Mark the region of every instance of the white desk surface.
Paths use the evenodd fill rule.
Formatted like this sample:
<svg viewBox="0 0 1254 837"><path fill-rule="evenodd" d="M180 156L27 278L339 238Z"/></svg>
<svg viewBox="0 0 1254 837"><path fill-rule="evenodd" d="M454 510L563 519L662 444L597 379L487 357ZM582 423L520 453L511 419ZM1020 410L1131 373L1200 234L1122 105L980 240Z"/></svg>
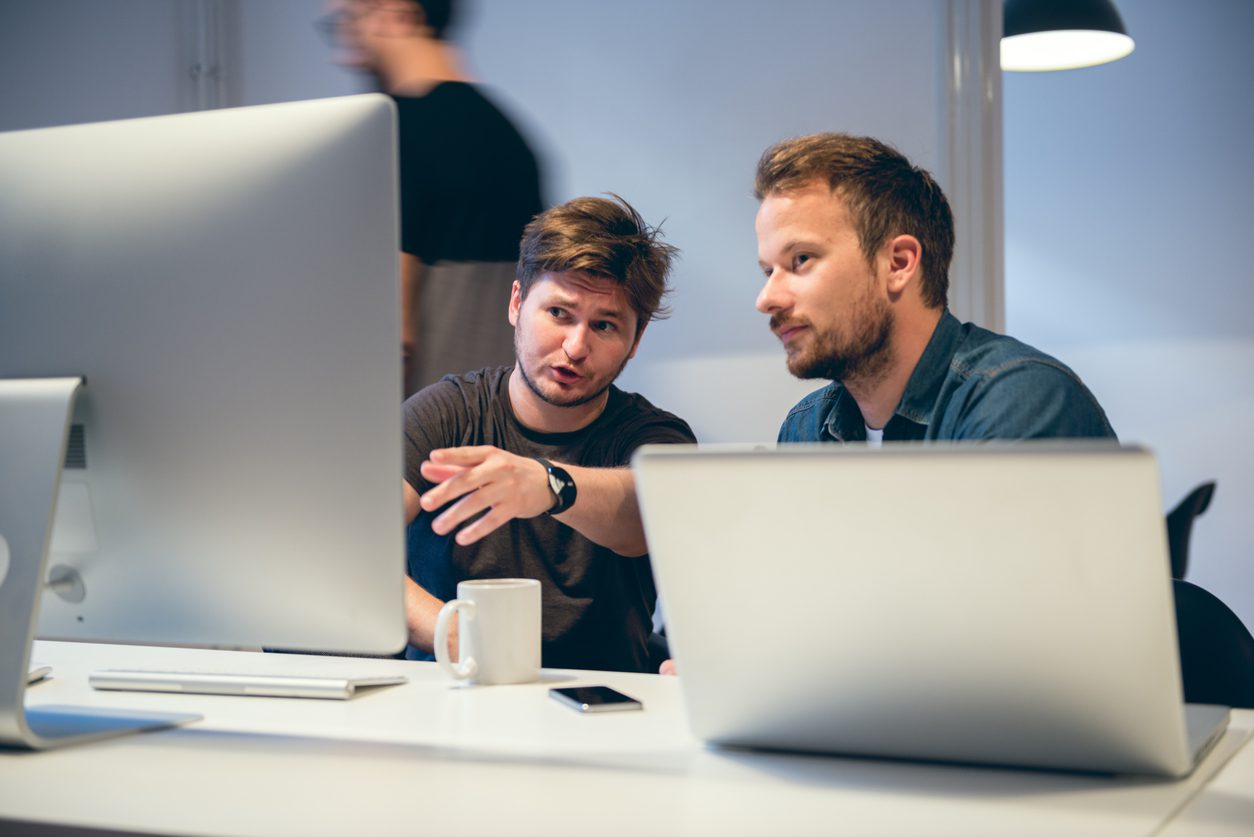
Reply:
<svg viewBox="0 0 1254 837"><path fill-rule="evenodd" d="M148 833L243 834L502 834L587 835L997 834L1204 835L1254 834L1254 747L1243 747L1254 727L1254 711L1234 711L1230 731L1191 778L1176 782L705 749L687 730L677 679L635 674L546 671L544 682L519 686L458 689L431 663L69 643L37 642L33 657L54 667L52 679L29 689L27 704L77 704L202 713L204 720L188 726L40 753L0 751L0 834L21 833L23 821ZM103 692L88 687L87 674L101 668L223 671L404 673L411 682L361 694L349 701ZM575 683L612 685L644 701L645 711L583 716L548 698L548 686Z"/></svg>

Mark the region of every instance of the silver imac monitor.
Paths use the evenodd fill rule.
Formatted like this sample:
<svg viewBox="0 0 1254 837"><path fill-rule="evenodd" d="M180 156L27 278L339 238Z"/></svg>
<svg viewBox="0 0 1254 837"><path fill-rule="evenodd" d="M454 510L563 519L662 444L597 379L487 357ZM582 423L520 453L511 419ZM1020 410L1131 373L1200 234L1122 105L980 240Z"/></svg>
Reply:
<svg viewBox="0 0 1254 837"><path fill-rule="evenodd" d="M397 203L394 105L378 94L0 134L0 382L10 385L9 412L0 409L0 507L0 579L0 600L32 562L30 537L17 530L37 523L48 536L37 636L49 638L388 654L404 646ZM37 493L39 473L19 475L18 464L54 420L22 420L22 387L37 379L82 379L67 416L55 514L49 526L13 511Z"/></svg>

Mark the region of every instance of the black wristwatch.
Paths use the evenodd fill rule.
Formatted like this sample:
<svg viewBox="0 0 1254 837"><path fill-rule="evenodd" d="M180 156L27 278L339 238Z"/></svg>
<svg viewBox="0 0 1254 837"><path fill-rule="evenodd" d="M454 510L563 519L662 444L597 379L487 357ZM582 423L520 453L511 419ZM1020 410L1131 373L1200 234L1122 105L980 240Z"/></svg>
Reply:
<svg viewBox="0 0 1254 837"><path fill-rule="evenodd" d="M545 513L549 515L559 514L567 510L575 503L577 492L576 485L567 471L540 457L533 457L546 469L548 482L550 489L555 496L555 504Z"/></svg>

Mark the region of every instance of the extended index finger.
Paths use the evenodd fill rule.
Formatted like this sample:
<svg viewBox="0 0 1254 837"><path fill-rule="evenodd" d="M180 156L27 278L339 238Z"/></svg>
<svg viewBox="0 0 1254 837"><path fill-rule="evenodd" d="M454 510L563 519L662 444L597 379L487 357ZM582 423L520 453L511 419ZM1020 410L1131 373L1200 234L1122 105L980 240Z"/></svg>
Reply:
<svg viewBox="0 0 1254 837"><path fill-rule="evenodd" d="M492 446L483 445L481 446L465 446L430 450L428 457L432 462L444 465L474 466L482 462L493 453L500 449Z"/></svg>
<svg viewBox="0 0 1254 837"><path fill-rule="evenodd" d="M455 465L438 463L425 459L420 465L420 473L423 478L434 485L440 484L465 471L464 467Z"/></svg>

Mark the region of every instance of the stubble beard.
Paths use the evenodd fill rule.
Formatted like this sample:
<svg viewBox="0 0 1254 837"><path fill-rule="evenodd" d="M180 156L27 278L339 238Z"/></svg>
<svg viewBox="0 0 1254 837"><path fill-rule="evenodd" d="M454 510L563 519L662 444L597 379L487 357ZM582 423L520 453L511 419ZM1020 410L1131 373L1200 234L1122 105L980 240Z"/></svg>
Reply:
<svg viewBox="0 0 1254 837"><path fill-rule="evenodd" d="M568 397L555 396L543 391L536 381L528 374L523 354L519 345L519 336L516 329L515 336L515 343L516 365L522 379L533 394L546 403L558 407L571 408L581 406L597 399L604 395L625 368L630 358L626 358L612 376L607 379L604 384L590 394L580 395L572 395Z"/></svg>

